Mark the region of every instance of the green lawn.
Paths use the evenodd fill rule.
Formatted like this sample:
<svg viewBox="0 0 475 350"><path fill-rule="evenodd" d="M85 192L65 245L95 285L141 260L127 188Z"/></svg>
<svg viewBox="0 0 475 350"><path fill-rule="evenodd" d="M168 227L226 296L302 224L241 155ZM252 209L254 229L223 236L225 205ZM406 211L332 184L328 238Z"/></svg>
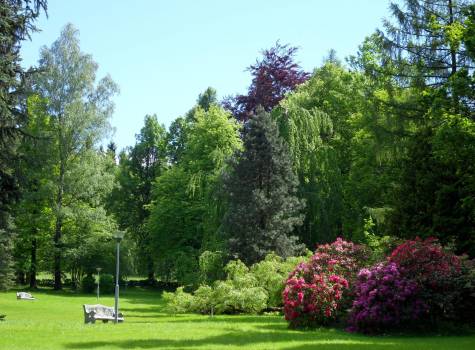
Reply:
<svg viewBox="0 0 475 350"><path fill-rule="evenodd" d="M133 289L122 293L120 307L126 318L125 323L116 325L111 323L84 324L82 307L82 303L96 303L96 299L92 296L79 295L66 292L56 293L47 290L33 293L38 299L34 301L16 301L15 292L0 293L0 314L7 314L6 321L0 322L0 349L12 350L41 349L234 349L284 349L288 350L321 349L346 349L350 350L365 349L445 349L449 350L475 349L475 336L389 337L371 337L356 335L333 329L322 329L314 331L289 331L281 316L218 316L213 318L196 315L167 315L162 312L163 305L158 293ZM106 305L113 305L113 297L104 297L99 301Z"/></svg>

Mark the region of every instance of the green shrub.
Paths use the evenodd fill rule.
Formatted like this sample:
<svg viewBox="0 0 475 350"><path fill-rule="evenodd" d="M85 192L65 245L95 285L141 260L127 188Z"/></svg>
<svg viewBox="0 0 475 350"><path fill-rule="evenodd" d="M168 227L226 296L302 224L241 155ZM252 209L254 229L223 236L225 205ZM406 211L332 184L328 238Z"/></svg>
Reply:
<svg viewBox="0 0 475 350"><path fill-rule="evenodd" d="M192 294L184 292L183 287L179 287L174 293L168 292L163 292L162 296L167 306L165 310L166 311L174 314L181 313L194 312L194 297Z"/></svg>
<svg viewBox="0 0 475 350"><path fill-rule="evenodd" d="M214 252L209 251L205 251L199 256L200 278L200 282L206 284L210 284L217 280L224 278L224 257L222 252L218 251Z"/></svg>
<svg viewBox="0 0 475 350"><path fill-rule="evenodd" d="M95 279L90 273L89 275L88 275L82 279L81 284L81 288L84 293L92 293L96 290L97 286Z"/></svg>
<svg viewBox="0 0 475 350"><path fill-rule="evenodd" d="M221 273L226 273L226 280L218 280L211 284L202 284L193 294L184 292L183 288L179 288L175 293L164 293L164 298L168 305L168 311L175 313L197 313L208 314L212 312L217 314L230 313L259 313L270 307L282 307L282 292L287 278L289 274L297 264L303 261L306 257L292 257L285 260L274 254L269 254L265 259L249 268L239 260L230 261L224 268ZM220 258L216 252L206 252L200 258L200 270L210 272L208 278L219 271L219 264Z"/></svg>
<svg viewBox="0 0 475 350"><path fill-rule="evenodd" d="M100 293L103 294L113 294L115 289L115 281L113 275L109 274L101 274L100 277Z"/></svg>
<svg viewBox="0 0 475 350"><path fill-rule="evenodd" d="M267 255L264 260L253 265L250 270L257 282L257 285L265 289L268 295L267 307L271 308L280 307L283 305L282 296L286 281L289 275L298 264L306 259L305 257L291 257L284 259L272 253Z"/></svg>

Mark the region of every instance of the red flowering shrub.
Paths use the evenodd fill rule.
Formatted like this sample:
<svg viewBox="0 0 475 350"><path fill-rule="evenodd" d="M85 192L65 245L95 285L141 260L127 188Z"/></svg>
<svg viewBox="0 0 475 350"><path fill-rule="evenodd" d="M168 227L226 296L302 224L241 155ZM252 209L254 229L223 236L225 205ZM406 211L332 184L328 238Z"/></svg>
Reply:
<svg viewBox="0 0 475 350"><path fill-rule="evenodd" d="M421 283L438 288L437 283L445 283L446 279L461 273L461 263L460 258L452 253L446 251L438 242L436 238L428 238L424 240L417 238L414 240L407 240L396 248L390 255L389 261L397 264L408 275L412 276Z"/></svg>
<svg viewBox="0 0 475 350"><path fill-rule="evenodd" d="M438 243L437 239L431 238L423 240L417 238L414 240L409 240L400 245L393 251L388 260L398 265L402 275L413 280L419 285L421 298L423 298L430 307L431 320L436 321L439 319L452 319L456 318L456 310L461 291L460 286L460 282L462 275L461 261L460 257L446 250Z"/></svg>
<svg viewBox="0 0 475 350"><path fill-rule="evenodd" d="M334 243L318 246L315 253L308 262L299 264L288 278L283 294L284 309L285 317L291 327L311 327L327 323L336 319L340 311L344 310L348 304L348 297L351 293L351 282L355 280L356 274L362 266L366 252L365 248L339 238Z"/></svg>
<svg viewBox="0 0 475 350"><path fill-rule="evenodd" d="M348 289L348 283L346 279L338 275L314 274L309 281L302 277L292 277L288 279L283 294L285 319L289 322L291 327L310 327L321 324L325 324L328 321L336 318L339 305L344 289ZM306 263L301 263L297 269L301 269L303 277L307 268Z"/></svg>

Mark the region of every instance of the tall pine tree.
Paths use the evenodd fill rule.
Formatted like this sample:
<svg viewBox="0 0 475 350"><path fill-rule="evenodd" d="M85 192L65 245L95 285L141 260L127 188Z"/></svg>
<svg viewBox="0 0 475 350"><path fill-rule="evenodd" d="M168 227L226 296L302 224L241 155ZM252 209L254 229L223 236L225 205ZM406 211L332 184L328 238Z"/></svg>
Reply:
<svg viewBox="0 0 475 350"><path fill-rule="evenodd" d="M10 213L12 204L17 198L19 194L18 180L15 168L18 160L17 149L17 139L24 134L23 128L26 118L26 100L24 92L25 84L25 77L28 75L20 65L21 58L20 53L21 42L29 38L30 33L35 31L34 23L42 10L46 10L47 0L36 0L32 1L20 0L1 0L0 5L0 133L0 290L5 289L11 284L12 270L12 260L11 256L13 231L13 220Z"/></svg>
<svg viewBox="0 0 475 350"><path fill-rule="evenodd" d="M298 181L292 170L292 165L287 147L279 136L277 125L268 113L261 110L246 123L243 135L244 150L237 152L231 161L229 170L224 177L224 189L228 196L229 207L225 215L221 229L227 240L230 254L248 264L256 262L272 251L281 256L289 256L294 254L303 247L297 243L297 238L291 235L295 228L303 223L303 216L301 212L305 204L296 197Z"/></svg>

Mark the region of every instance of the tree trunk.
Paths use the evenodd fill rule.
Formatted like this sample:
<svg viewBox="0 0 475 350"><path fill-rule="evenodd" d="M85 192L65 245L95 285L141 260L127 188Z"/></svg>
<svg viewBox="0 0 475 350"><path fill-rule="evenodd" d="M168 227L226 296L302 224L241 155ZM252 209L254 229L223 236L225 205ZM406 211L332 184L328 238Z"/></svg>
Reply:
<svg viewBox="0 0 475 350"><path fill-rule="evenodd" d="M149 253L147 265L148 275L148 281L151 282L155 281L154 263L153 262L152 258Z"/></svg>
<svg viewBox="0 0 475 350"><path fill-rule="evenodd" d="M25 276L25 272L23 271L18 271L17 274L17 280L18 284L22 285L26 284Z"/></svg>
<svg viewBox="0 0 475 350"><path fill-rule="evenodd" d="M456 74L457 70L457 56L455 48L451 45L450 44L451 64L451 72L450 76L452 76ZM454 112L457 113L459 112L459 98L453 88L451 88ZM454 23L453 6L452 0L448 0L449 14L449 24L451 25Z"/></svg>
<svg viewBox="0 0 475 350"><path fill-rule="evenodd" d="M36 289L37 287L37 240L35 236L32 240L31 249L31 260L30 269L29 276L30 274L29 282L30 288Z"/></svg>
<svg viewBox="0 0 475 350"><path fill-rule="evenodd" d="M451 76L455 74L457 71L457 63L456 50L450 44L451 62ZM449 14L449 25L452 25L454 22L453 9L453 5L452 0L448 0Z"/></svg>
<svg viewBox="0 0 475 350"><path fill-rule="evenodd" d="M61 160L60 168L59 181L57 199L57 208L55 228L54 241L54 249L55 247L54 256L54 289L58 290L62 289L61 272L61 249L62 227L63 223L62 210L63 199L64 181L64 165Z"/></svg>

